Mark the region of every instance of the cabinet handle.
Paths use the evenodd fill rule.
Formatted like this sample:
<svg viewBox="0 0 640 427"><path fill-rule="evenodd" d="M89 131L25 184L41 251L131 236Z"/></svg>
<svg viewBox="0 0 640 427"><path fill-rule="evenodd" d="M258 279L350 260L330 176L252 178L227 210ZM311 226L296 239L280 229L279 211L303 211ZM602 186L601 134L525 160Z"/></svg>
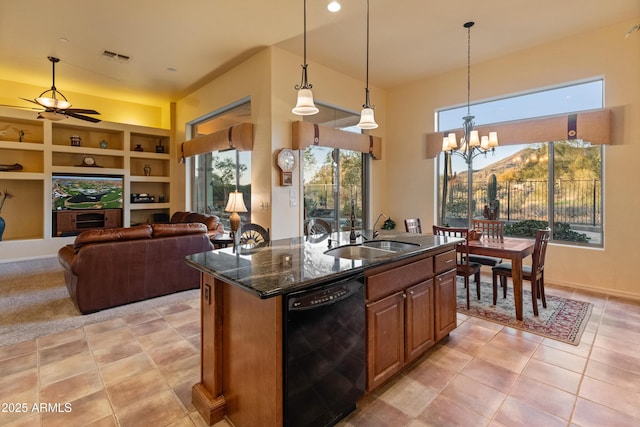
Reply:
<svg viewBox="0 0 640 427"><path fill-rule="evenodd" d="M403 295L403 299L406 299L407 298L406 293L401 294Z"/></svg>
<svg viewBox="0 0 640 427"><path fill-rule="evenodd" d="M414 295L414 291L413 290L409 292L411 295Z"/></svg>
<svg viewBox="0 0 640 427"><path fill-rule="evenodd" d="M446 262L447 264L453 262L453 260L451 259L450 259L446 260Z"/></svg>

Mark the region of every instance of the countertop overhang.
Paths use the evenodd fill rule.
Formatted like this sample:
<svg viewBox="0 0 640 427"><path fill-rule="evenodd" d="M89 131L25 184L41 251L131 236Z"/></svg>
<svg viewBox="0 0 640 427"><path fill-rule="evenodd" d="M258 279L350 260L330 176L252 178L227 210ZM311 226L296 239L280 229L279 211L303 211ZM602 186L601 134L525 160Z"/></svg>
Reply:
<svg viewBox="0 0 640 427"><path fill-rule="evenodd" d="M407 250L392 252L376 258L359 260L336 257L325 253L329 249L328 242L332 243L331 248L350 244L348 232L337 232L317 238L304 236L277 240L273 240L264 246L252 248L240 247L219 249L191 255L185 258L188 264L202 272L251 292L264 299L304 289L343 278L370 268L417 256L428 252L437 253L442 252L456 245L462 239L458 238L382 230L376 240L390 240L420 245ZM366 236L371 236L371 231L361 232ZM356 243L363 243L363 238L359 237Z"/></svg>

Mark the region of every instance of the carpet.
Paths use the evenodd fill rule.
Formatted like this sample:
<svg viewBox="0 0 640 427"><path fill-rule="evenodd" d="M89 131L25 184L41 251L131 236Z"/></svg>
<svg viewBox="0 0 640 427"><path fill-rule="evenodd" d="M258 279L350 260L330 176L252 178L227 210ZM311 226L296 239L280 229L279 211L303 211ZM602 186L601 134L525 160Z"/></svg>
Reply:
<svg viewBox="0 0 640 427"><path fill-rule="evenodd" d="M513 289L510 282L508 287L507 298L502 298L502 289L498 288L498 297L496 306L492 305L492 284L488 282L481 282L481 300L477 299L475 287L475 283L471 282L470 295L470 310L466 310L466 292L463 279L458 277L457 288L457 311L467 315L477 317L556 340L574 345L578 345L593 308L591 303L569 299L546 294L547 308L542 308L542 301L538 301L539 316L534 316L531 300L531 293L528 289L523 289L523 321L518 321L515 317L515 307L513 295ZM525 282L525 288L529 286L529 282Z"/></svg>
<svg viewBox="0 0 640 427"><path fill-rule="evenodd" d="M199 299L199 289L190 290L109 309L86 315L82 315L75 306L69 295L64 282L63 270L56 257L5 264L0 264L0 346L19 343L49 334L82 327L90 324L143 312L168 305L184 302L196 303Z"/></svg>

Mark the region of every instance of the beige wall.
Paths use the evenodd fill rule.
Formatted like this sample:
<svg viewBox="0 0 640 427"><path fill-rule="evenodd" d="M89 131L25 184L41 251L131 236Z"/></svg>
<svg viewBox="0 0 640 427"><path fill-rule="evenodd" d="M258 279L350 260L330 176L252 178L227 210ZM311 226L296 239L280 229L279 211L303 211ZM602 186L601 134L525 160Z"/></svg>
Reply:
<svg viewBox="0 0 640 427"><path fill-rule="evenodd" d="M490 61L472 64L472 101L497 97L602 76L605 80L605 106L617 110L614 119L614 145L606 147L604 160L605 240L603 249L587 249L552 244L548 252L546 280L551 283L564 284L640 298L640 283L628 266L629 260L637 258L640 253L637 244L640 239L640 229L633 224L640 206L640 32L625 39L625 32L640 18L620 24L546 44ZM388 151L388 179L390 188L402 188L403 192L389 191L389 205L395 207L391 214L399 218L420 216L427 229L435 220L434 170L436 162L425 157L425 135L434 130L434 112L437 108L466 103L466 67L388 91L387 140L401 142Z"/></svg>
<svg viewBox="0 0 640 427"><path fill-rule="evenodd" d="M301 118L291 112L296 100L297 91L293 87L300 82L302 59L279 48L268 48L176 103L177 144L185 140L185 124L246 97L250 97L252 108L252 120L254 124L254 148L252 154L252 196L251 201L252 221L270 228L272 238L283 238L297 236L302 233L302 189L298 154L298 166L294 173L294 186L280 187L280 172L276 164L277 153L282 148L291 146L291 123ZM310 62L308 70L316 101L346 109L359 111L364 100L364 82L343 75L335 70ZM376 119L384 130L384 92L371 87L373 100L376 106ZM373 188L382 188L384 169L384 160L373 162ZM188 180L186 168L180 165L176 175L180 181L171 187L181 192ZM372 212L377 212L382 209L385 191L373 191ZM185 207L189 198L184 194L173 194L171 200L184 200ZM378 131L371 133L380 137L384 134ZM295 198L295 207L290 201ZM263 208L264 203L270 207Z"/></svg>

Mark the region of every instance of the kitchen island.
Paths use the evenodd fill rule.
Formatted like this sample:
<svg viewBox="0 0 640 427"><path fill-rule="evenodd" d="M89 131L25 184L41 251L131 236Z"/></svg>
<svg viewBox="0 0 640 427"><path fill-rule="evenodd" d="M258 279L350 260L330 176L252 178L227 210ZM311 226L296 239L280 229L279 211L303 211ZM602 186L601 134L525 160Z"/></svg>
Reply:
<svg viewBox="0 0 640 427"><path fill-rule="evenodd" d="M370 392L397 374L456 327L455 246L460 239L447 237L386 231L375 239L358 238L357 244L351 244L347 232L308 238L301 237L271 241L267 246L255 248L228 248L187 256L187 263L201 272L201 381L193 387L192 401L209 426L225 417L238 426L286 426L287 389L287 322L287 314L291 309L293 296L348 280L364 282L360 310L363 314L363 374L361 380L366 393ZM336 336L344 332L342 328L336 328ZM326 294L326 300L334 299L333 295ZM316 298L311 305L321 300Z"/></svg>

